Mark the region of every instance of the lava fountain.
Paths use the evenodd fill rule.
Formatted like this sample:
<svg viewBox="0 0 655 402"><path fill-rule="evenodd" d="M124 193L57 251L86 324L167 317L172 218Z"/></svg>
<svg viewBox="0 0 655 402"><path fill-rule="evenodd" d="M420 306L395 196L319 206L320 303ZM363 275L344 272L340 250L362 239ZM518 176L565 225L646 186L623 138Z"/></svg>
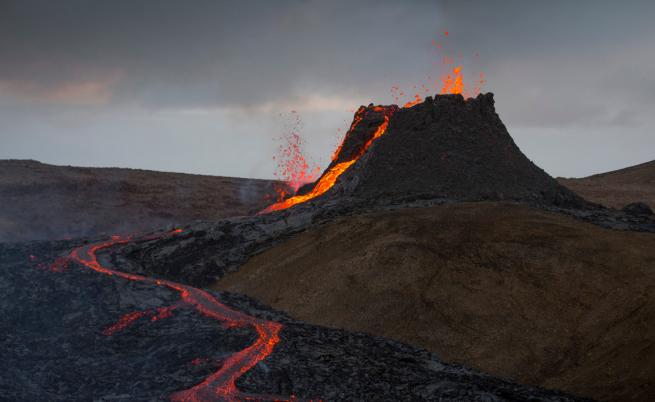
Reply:
<svg viewBox="0 0 655 402"><path fill-rule="evenodd" d="M346 139L351 135L365 116L365 114L370 112L383 113L383 119L376 128L372 136L359 150L359 151L345 161L339 161L345 138L333 156L333 162L318 180L309 193L293 196L271 205L259 213L261 214L286 209L293 206L315 198L325 193L333 187L339 177L364 154L374 141L385 133L391 117L397 108L393 107L376 106L371 108L360 107L351 126L346 135Z"/></svg>
<svg viewBox="0 0 655 402"><path fill-rule="evenodd" d="M398 107L393 105L391 106L360 107L355 114L353 121L342 142L338 147L332 158L332 162L316 182L308 193L302 194L297 193L285 199L282 198L276 202L258 213L263 214L286 209L313 199L324 194L333 187L339 177L353 165L369 148L373 142L385 133L391 117ZM466 97L473 97L480 93L481 86L485 84L484 75L480 72L480 79L473 87L473 91L469 91L465 86L462 68L460 64L455 65L455 58L444 56L441 63L449 71L440 77L441 84L438 88L440 94L460 94ZM358 126L367 113L384 111L384 119L377 127L373 136L353 155L344 159L342 153L344 143ZM414 94L413 99L404 104L402 108L410 108L424 101L422 95L433 93L433 83L429 82L420 86L422 92ZM393 97L397 101L406 94L399 86L395 85L391 89ZM443 47L442 40L450 35L446 30L441 41L433 40L433 44L439 52ZM294 182L288 181L291 187L298 189ZM299 164L306 168L306 164Z"/></svg>

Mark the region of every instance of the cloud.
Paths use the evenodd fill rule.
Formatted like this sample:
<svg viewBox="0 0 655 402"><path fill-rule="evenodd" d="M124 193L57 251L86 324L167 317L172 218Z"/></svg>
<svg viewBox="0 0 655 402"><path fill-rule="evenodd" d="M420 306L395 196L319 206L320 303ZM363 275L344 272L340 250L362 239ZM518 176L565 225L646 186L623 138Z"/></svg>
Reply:
<svg viewBox="0 0 655 402"><path fill-rule="evenodd" d="M32 80L0 81L0 94L7 94L13 96L23 102L28 102L37 104L42 103L51 103L63 105L92 106L106 105L112 98L114 89L121 77L121 73L117 71L93 80L80 80L65 82L59 82L48 85Z"/></svg>
<svg viewBox="0 0 655 402"><path fill-rule="evenodd" d="M613 128L627 140L639 137L638 130L655 123L655 78L650 70L655 61L655 3L635 0L625 4L612 1L450 1L334 0L222 1L198 0L191 3L169 0L65 1L9 0L0 2L0 103L4 130L21 127L20 135L37 137L56 131L44 120L99 122L144 138L141 145L157 141L159 130L151 129L149 116L161 112L185 124L197 139L213 126L207 122L193 125L191 120L215 118L222 132L210 133L247 150L239 141L252 141L230 135L246 127L262 136L276 132L269 127L270 115L295 109L317 122L307 133L309 143L325 144L339 126L346 127L351 114L346 112L364 103L392 103L391 85L407 88L425 83L439 59L430 41L445 30L451 32L445 45L450 53L463 55L465 73L482 69L488 82L484 89L496 93L498 111L508 127L528 128L529 133L543 132L546 142L553 131L568 129L592 138L598 127ZM577 147L585 136L578 134L569 137L557 136L558 146ZM104 144L104 138L94 138L95 125L83 125L91 144ZM207 159L233 172L224 158ZM481 56L474 62L467 58L477 52ZM137 156L156 158L143 150ZM243 164L260 163L252 158Z"/></svg>
<svg viewBox="0 0 655 402"><path fill-rule="evenodd" d="M419 62L429 63L429 41L435 29L437 8L429 2L417 2L409 6L389 1L366 1L354 4L349 2L295 1L194 2L191 6L172 1L143 1L81 2L72 1L63 6L49 2L11 2L6 5L0 25L0 79L6 81L31 82L39 86L56 86L74 80L97 76L107 69L120 69L126 73L114 93L116 101L134 101L153 107L216 105L252 105L282 100L288 97L313 95L300 91L366 92L384 82L386 91L390 81L422 70ZM410 62L400 61L405 56Z"/></svg>

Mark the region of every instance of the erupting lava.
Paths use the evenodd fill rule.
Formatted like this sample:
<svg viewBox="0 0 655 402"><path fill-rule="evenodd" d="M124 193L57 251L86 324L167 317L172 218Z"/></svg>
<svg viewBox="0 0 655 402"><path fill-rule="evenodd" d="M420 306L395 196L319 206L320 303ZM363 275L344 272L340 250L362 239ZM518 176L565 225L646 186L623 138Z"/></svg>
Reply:
<svg viewBox="0 0 655 402"><path fill-rule="evenodd" d="M281 194L280 200L261 211L260 214L283 210L315 198L325 193L333 187L339 177L365 153L373 141L385 133L389 120L395 109L378 106L375 111L385 110L384 120L377 129L375 134L359 151L355 156L345 161L336 164L345 141L362 120L364 114L368 109L361 107L355 114L353 122L344 139L337 149L332 157L333 162L318 180L309 193L305 194L299 194L283 199L285 194ZM448 68L447 74L441 74L441 85L437 88L433 88L432 80L428 78L429 83L421 85L421 93L416 93L411 101L406 102L402 107L407 108L415 106L423 101L423 96L431 94L436 89L442 94L461 94L465 97L476 96L485 82L484 75L480 72L480 80L474 84L472 92L466 90L461 65L454 65L454 59L447 56L442 58L442 65ZM396 102L405 96L405 92L395 85L390 89ZM293 164L287 166L287 171L297 171L302 172L302 177L307 178L304 174L307 168L306 163L299 168ZM442 40L433 40L434 47L440 51L443 47ZM294 181L286 180L292 188L297 189ZM443 34L444 39L450 35L446 30Z"/></svg>
<svg viewBox="0 0 655 402"><path fill-rule="evenodd" d="M259 213L266 213L274 211L286 209L294 205L308 201L323 194L333 187L338 177L342 174L354 163L362 156L374 141L385 133L391 116L395 110L394 108L385 108L381 106L377 106L372 109L375 112L384 112L384 119L378 127L372 137L363 146L356 155L349 160L331 165L321 177L309 193L301 195L296 195L271 205ZM354 121L345 137L347 138L362 120L365 114L369 109L362 107L356 112ZM343 143L342 143L333 156L333 163L338 159Z"/></svg>
<svg viewBox="0 0 655 402"><path fill-rule="evenodd" d="M447 74L443 79L444 85L442 89L442 93L449 94L462 94L464 89L463 79L461 70L461 66L456 66L453 70L453 76Z"/></svg>
<svg viewBox="0 0 655 402"><path fill-rule="evenodd" d="M228 328L250 326L256 330L258 338L252 345L232 355L224 362L219 370L191 389L178 392L171 397L173 401L260 400L297 400L294 396L285 398L269 395L251 395L239 391L235 383L238 378L272 353L273 349L280 340L279 334L283 326L278 323L261 320L232 309L222 304L208 292L192 287L165 280L150 278L140 275L117 271L102 265L98 260L97 253L102 250L130 242L132 237L113 236L110 240L77 248L70 253L69 258L83 266L99 273L124 279L143 282L156 286L163 286L179 292L181 298L178 306L190 306L202 314L218 321ZM126 314L115 324L103 330L105 335L111 335L125 328L149 312L145 311ZM151 321L155 321L169 316L176 305L161 308L154 312ZM180 229L164 234L170 235L181 233Z"/></svg>
<svg viewBox="0 0 655 402"><path fill-rule="evenodd" d="M419 89L416 85L411 88L420 92L414 93L413 99L405 103L403 107L411 107L423 101L423 97L437 92L441 94L460 94L466 98L478 96L482 87L486 83L484 75L481 71L479 74L479 79L468 86L465 83L462 64L463 64L462 56L460 53L457 57L449 56L447 52L441 59L440 65L439 80L434 80L430 77L427 77L426 82L421 84ZM445 52L444 45L445 40L449 35L448 31L445 31L442 37L431 40L434 48L439 55ZM408 94L397 85L391 86L391 92L395 102L399 103ZM476 52L475 58L476 62L479 56ZM458 62L454 62L457 58Z"/></svg>
<svg viewBox="0 0 655 402"><path fill-rule="evenodd" d="M274 188L277 195L277 201L284 199L288 194L288 189L291 188L295 193L301 185L314 181L320 176L320 166L311 163L304 155L303 140L299 133L302 127L302 121L300 115L295 111L291 111L291 126L279 140L284 141L278 148L278 154L272 158L277 161L277 169L274 175L277 179L285 182L288 186L281 186Z"/></svg>

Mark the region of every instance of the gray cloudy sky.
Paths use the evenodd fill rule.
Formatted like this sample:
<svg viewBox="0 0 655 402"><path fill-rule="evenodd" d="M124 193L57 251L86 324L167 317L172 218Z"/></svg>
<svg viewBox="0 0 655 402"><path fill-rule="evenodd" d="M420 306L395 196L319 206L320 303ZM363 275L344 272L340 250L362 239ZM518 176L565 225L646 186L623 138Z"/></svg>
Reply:
<svg viewBox="0 0 655 402"><path fill-rule="evenodd" d="M321 1L60 1L0 0L0 158L30 158L57 164L128 167L222 175L273 178L276 138L289 129L290 110L297 110L303 121L302 131L309 157L325 165L359 103L392 103L391 85L398 85L408 90L439 70L440 59L431 41L449 30L444 46L452 53L461 52L466 81L471 81L481 68L488 81L482 90L495 92L497 109L519 146L531 159L555 176L582 176L655 159L655 74L655 3L650 1Z"/></svg>

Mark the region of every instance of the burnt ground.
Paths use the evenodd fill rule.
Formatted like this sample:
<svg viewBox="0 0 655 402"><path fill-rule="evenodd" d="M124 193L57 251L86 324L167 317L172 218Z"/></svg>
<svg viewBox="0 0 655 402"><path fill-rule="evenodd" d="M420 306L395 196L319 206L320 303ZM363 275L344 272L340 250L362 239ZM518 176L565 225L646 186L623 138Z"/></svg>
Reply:
<svg viewBox="0 0 655 402"><path fill-rule="evenodd" d="M90 168L50 165L28 160L0 160L0 242L36 240L46 240L129 233L160 229L197 220L216 220L224 217L246 215L259 210L269 202L264 199L272 192L274 181L149 171L145 170L114 168Z"/></svg>
<svg viewBox="0 0 655 402"><path fill-rule="evenodd" d="M167 400L171 393L196 385L218 367L228 355L252 343L255 334L247 328L224 329L204 316L184 308L176 309L170 317L154 321L145 317L113 335L104 335L103 330L117 322L127 312L151 310L176 303L175 294L165 288L101 275L71 263L57 266L54 272L43 265L74 246L70 242L0 245L0 288L4 296L0 304L3 358L0 362L0 394L4 400L21 401L125 400L134 401ZM387 339L297 322L244 296L224 293L215 293L221 301L249 314L284 324L280 343L269 357L239 379L236 384L246 392L292 394L301 399L394 401L401 400L468 401L573 401L582 400L551 391L514 384L458 366L443 363L432 353Z"/></svg>

